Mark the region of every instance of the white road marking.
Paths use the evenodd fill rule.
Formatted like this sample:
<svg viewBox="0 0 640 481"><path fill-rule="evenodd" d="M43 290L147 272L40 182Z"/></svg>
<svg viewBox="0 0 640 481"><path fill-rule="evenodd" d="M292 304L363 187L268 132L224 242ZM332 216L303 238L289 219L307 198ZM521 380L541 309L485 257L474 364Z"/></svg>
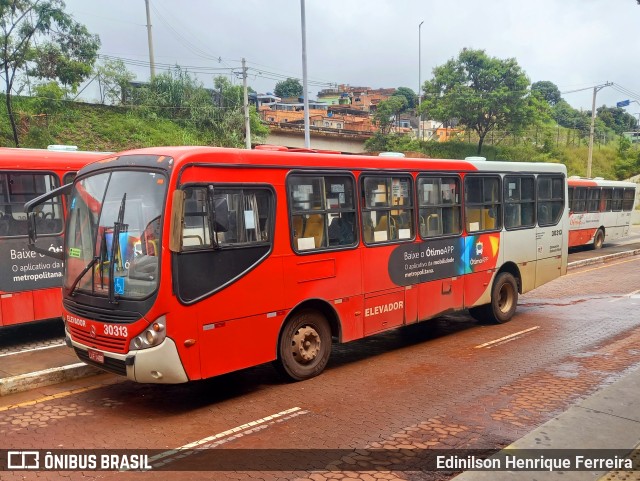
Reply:
<svg viewBox="0 0 640 481"><path fill-rule="evenodd" d="M57 344L48 346L37 347L37 348L26 349L19 351L2 354L0 354L0 357L4 357L29 352L43 350L58 347L65 346L65 343L59 343L61 344Z"/></svg>
<svg viewBox="0 0 640 481"><path fill-rule="evenodd" d="M294 407L244 424L181 446L177 448L163 452L150 458L149 463L155 467L167 464L177 459L181 459L194 454L194 450L201 449L210 449L243 436L249 434L265 429L271 425L308 413L308 411L303 410L299 407Z"/></svg>
<svg viewBox="0 0 640 481"><path fill-rule="evenodd" d="M536 330L540 328L540 326L534 326L534 327L521 331L505 336L501 338L490 341L474 347L477 349L478 348L491 347L496 344L501 343L508 342L517 338L529 332Z"/></svg>

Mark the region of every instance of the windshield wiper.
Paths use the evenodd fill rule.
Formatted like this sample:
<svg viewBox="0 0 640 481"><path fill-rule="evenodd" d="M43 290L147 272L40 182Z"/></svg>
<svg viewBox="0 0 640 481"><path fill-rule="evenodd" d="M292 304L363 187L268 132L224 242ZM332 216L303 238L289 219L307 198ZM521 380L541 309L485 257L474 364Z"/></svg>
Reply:
<svg viewBox="0 0 640 481"><path fill-rule="evenodd" d="M92 257L92 259L82 271L75 279L70 288L70 295L73 296L75 295L76 287L80 281L84 276L95 264L99 262L100 283L102 289L104 288L103 273L104 260L106 256L106 234L103 230L100 251L100 255ZM94 290L94 283L95 281L94 276L92 276L92 293Z"/></svg>
<svg viewBox="0 0 640 481"><path fill-rule="evenodd" d="M92 258L92 259L83 270L75 279L73 283L70 288L70 295L73 296L75 295L75 291L77 286L79 282L90 269L100 260L100 256L96 256Z"/></svg>
<svg viewBox="0 0 640 481"><path fill-rule="evenodd" d="M114 290L115 280L115 275L116 253L120 253L119 239L122 228L127 226L123 222L124 218L126 199L126 191L122 198L117 219L114 224L113 233L113 238L111 247L109 269L109 286L108 290L109 294L109 303L114 304L116 303Z"/></svg>

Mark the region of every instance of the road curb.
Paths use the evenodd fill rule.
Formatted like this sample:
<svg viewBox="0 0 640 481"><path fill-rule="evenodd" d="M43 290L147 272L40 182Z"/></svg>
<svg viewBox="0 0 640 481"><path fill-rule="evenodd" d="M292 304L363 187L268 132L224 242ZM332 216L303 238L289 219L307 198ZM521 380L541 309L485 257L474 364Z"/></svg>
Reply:
<svg viewBox="0 0 640 481"><path fill-rule="evenodd" d="M640 249L635 249L633 250L615 253L593 258L585 259L568 263L568 269L574 269L580 267L596 264L604 263L620 258L638 255L640 254Z"/></svg>
<svg viewBox="0 0 640 481"><path fill-rule="evenodd" d="M105 372L83 363L78 363L70 365L52 368L30 373L0 379L0 397L7 395L34 389L90 376Z"/></svg>

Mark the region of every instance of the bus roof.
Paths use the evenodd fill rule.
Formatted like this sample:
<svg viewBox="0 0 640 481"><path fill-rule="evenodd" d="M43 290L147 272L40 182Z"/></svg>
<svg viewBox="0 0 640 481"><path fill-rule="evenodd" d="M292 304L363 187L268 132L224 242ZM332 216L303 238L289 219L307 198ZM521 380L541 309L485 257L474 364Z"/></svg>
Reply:
<svg viewBox="0 0 640 481"><path fill-rule="evenodd" d="M633 182L612 180L608 180L601 178L589 178L573 177L569 177L568 182L569 187L618 187L633 188L637 187L637 184Z"/></svg>
<svg viewBox="0 0 640 481"><path fill-rule="evenodd" d="M89 163L103 158L109 154L102 152L72 151L63 151L40 149L6 148L0 146L0 169L23 170L54 170L75 171Z"/></svg>
<svg viewBox="0 0 640 481"><path fill-rule="evenodd" d="M384 157L357 155L270 150L253 150L187 146L189 147L155 147L122 152L102 161L87 167L83 172L100 169L110 165L116 166L135 165L154 166L179 171L185 166L191 164L211 164L224 165L278 167L309 169L315 168L322 169L377 170L426 170L506 172L545 172L566 173L566 166L558 163L508 162L499 161L436 159Z"/></svg>

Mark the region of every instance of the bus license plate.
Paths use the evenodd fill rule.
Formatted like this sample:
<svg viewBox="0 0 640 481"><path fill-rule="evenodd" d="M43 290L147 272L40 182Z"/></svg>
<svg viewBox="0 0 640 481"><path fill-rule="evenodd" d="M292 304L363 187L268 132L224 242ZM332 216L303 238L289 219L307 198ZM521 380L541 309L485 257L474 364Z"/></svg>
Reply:
<svg viewBox="0 0 640 481"><path fill-rule="evenodd" d="M92 350L88 350L88 356L90 360L97 363L104 364L104 353L98 351Z"/></svg>

